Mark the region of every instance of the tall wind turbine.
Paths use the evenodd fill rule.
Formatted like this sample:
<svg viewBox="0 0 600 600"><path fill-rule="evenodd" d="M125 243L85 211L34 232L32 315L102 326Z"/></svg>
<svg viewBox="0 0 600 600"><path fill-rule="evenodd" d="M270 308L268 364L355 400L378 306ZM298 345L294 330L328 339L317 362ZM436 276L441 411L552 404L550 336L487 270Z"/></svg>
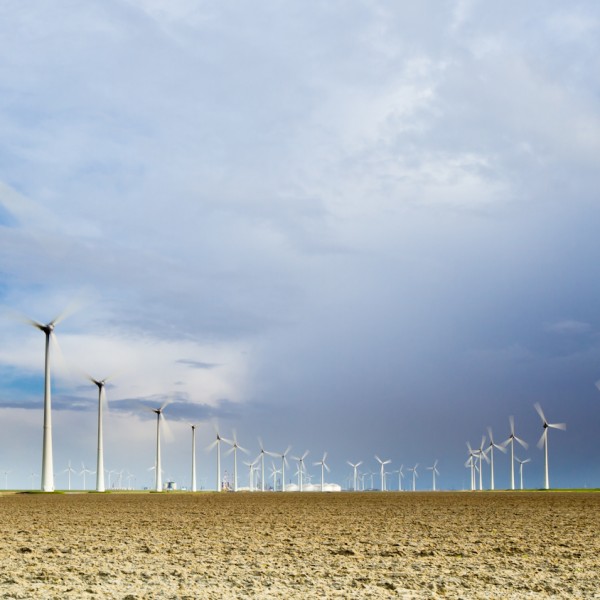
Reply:
<svg viewBox="0 0 600 600"><path fill-rule="evenodd" d="M376 454L375 456L376 460L380 463L380 467L381 487L381 491L386 491L385 478L385 474L384 469L385 465L391 463L390 459L384 461L380 459Z"/></svg>
<svg viewBox="0 0 600 600"><path fill-rule="evenodd" d="M523 465L531 461L529 460L532 460L528 458L524 460L520 460L518 457L514 457L519 464L520 480L520 489L522 490L524 489L523 482Z"/></svg>
<svg viewBox="0 0 600 600"><path fill-rule="evenodd" d="M197 492L196 469L196 424L190 424L191 429L192 433L192 449L191 472L191 492Z"/></svg>
<svg viewBox="0 0 600 600"><path fill-rule="evenodd" d="M539 448L544 448L545 462L545 469L544 488L549 490L549 477L548 454L548 429L551 428L562 430L566 429L566 423L558 423L550 424L546 419L539 403L535 403L534 407L542 420L543 432L537 444Z"/></svg>
<svg viewBox="0 0 600 600"><path fill-rule="evenodd" d="M28 320L29 323L44 333L45 337L44 404L42 458L41 490L45 492L50 492L54 491L53 449L52 438L51 391L50 358L50 341L51 337L55 339L54 330L56 325L65 318L67 312L64 312L45 325L33 320Z"/></svg>
<svg viewBox="0 0 600 600"><path fill-rule="evenodd" d="M484 448L485 444L485 436L482 436L481 444L477 450L475 450L476 454L479 459L479 490L482 491L483 489L483 460L485 459L486 462L489 462Z"/></svg>
<svg viewBox="0 0 600 600"><path fill-rule="evenodd" d="M249 462L245 461L244 464L249 467L249 487L250 491L254 491L254 473L256 465L256 460L252 462Z"/></svg>
<svg viewBox="0 0 600 600"><path fill-rule="evenodd" d="M364 461L359 461L358 463L354 464L349 461L347 461L347 465L348 463L353 469L353 491L357 491L358 475L358 468L362 463Z"/></svg>
<svg viewBox="0 0 600 600"><path fill-rule="evenodd" d="M320 491L323 492L324 490L324 474L325 470L330 471L330 469L325 462L327 456L327 452L325 452L321 461L315 462L314 465L315 466L321 465L321 486Z"/></svg>
<svg viewBox="0 0 600 600"><path fill-rule="evenodd" d="M158 492L162 491L162 479L161 456L161 441L160 430L161 420L164 421L163 411L170 402L168 399L162 406L156 409L149 409L157 415L157 432L156 449L155 472L155 491ZM110 471L109 476L110 478Z"/></svg>
<svg viewBox="0 0 600 600"><path fill-rule="evenodd" d="M62 472L68 474L68 491L71 491L71 473L76 473L75 469L72 468L71 464L71 460L68 461L68 467Z"/></svg>
<svg viewBox="0 0 600 600"><path fill-rule="evenodd" d="M287 455L291 449L291 446L288 446L286 450L282 454L272 453L273 457L280 457L282 462L281 467L281 473L282 489L281 491L285 492L285 468L287 463L288 465L287 459Z"/></svg>
<svg viewBox="0 0 600 600"><path fill-rule="evenodd" d="M234 460L234 478L233 487L235 493L238 489L238 478L237 455L237 451L239 450L245 453L249 453L246 449L240 446L237 441L237 435L235 431L233 433L233 440L227 442L231 445L231 449L228 452L228 454L232 452Z"/></svg>
<svg viewBox="0 0 600 600"><path fill-rule="evenodd" d="M488 432L490 440L486 451L490 453L490 488L492 491L495 490L494 465L494 450L495 448L499 450L504 453L506 452L505 447L502 445L495 444L493 439L493 435L491 427L488 427Z"/></svg>
<svg viewBox="0 0 600 600"><path fill-rule="evenodd" d="M95 379L89 375L88 379L98 387L98 424L97 447L97 458L96 481L96 492L105 492L104 467L103 438L103 411L106 401L105 384L108 378L100 380Z"/></svg>
<svg viewBox="0 0 600 600"><path fill-rule="evenodd" d="M402 464L397 472L398 472L398 491L402 491L402 479L404 478L403 465L404 464Z"/></svg>
<svg viewBox="0 0 600 600"><path fill-rule="evenodd" d="M303 490L303 485L304 463L305 458L308 456L309 452L308 450L300 457L291 457L298 462L298 483L299 491L302 492Z"/></svg>
<svg viewBox="0 0 600 600"><path fill-rule="evenodd" d="M436 459L432 467L426 467L427 470L431 470L432 472L432 490L436 492L436 475L439 475L439 472L437 468L438 460Z"/></svg>
<svg viewBox="0 0 600 600"><path fill-rule="evenodd" d="M414 467L410 468L407 469L412 472L412 491L415 492L416 490L416 479L418 476L417 468L418 466L418 462Z"/></svg>
<svg viewBox="0 0 600 600"><path fill-rule="evenodd" d="M511 474L510 472L511 480L511 490L515 490L514 465L514 443L515 441L520 444L523 448L527 449L528 446L526 442L519 438L515 434L515 426L514 417L510 415L509 419L510 429L510 435L508 439L502 444L505 446L510 445L511 451Z"/></svg>
<svg viewBox="0 0 600 600"><path fill-rule="evenodd" d="M221 442L229 443L229 440L221 437L218 431L215 428L216 436L216 440L208 447L208 451L215 447L216 447L217 451L217 472L216 476L217 478L217 482L216 491L220 492L222 488L221 485L221 451L220 446Z"/></svg>

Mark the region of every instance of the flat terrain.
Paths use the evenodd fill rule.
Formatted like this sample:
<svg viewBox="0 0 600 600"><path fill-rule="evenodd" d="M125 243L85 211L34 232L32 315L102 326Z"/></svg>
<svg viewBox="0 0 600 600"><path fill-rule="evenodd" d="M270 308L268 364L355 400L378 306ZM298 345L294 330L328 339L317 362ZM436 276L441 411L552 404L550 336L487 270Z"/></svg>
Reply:
<svg viewBox="0 0 600 600"><path fill-rule="evenodd" d="M0 598L462 598L466 599L517 598L600 598L600 494L588 493L387 493L299 493L53 494L0 494Z"/></svg>

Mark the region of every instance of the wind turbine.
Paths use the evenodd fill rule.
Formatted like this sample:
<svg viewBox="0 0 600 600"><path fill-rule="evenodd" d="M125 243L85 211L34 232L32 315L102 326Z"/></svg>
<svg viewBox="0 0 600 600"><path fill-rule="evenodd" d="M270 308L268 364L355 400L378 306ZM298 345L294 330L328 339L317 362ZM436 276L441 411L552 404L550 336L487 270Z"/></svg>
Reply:
<svg viewBox="0 0 600 600"><path fill-rule="evenodd" d="M376 455L375 456L376 460L380 463L380 467L381 487L381 491L385 491L386 490L385 479L384 466L387 464L392 463L390 459L383 461Z"/></svg>
<svg viewBox="0 0 600 600"><path fill-rule="evenodd" d="M412 491L415 492L416 490L416 479L418 476L417 468L418 466L418 462L414 467L410 468L407 469L412 472Z"/></svg>
<svg viewBox="0 0 600 600"><path fill-rule="evenodd" d="M10 471L6 470L2 472L4 474L5 478L5 482L4 489L6 490L8 489L8 485L7 483L8 479L8 475L12 472Z"/></svg>
<svg viewBox="0 0 600 600"><path fill-rule="evenodd" d="M249 467L249 485L250 491L254 491L254 473L256 464L256 460L252 462L244 462L245 465Z"/></svg>
<svg viewBox="0 0 600 600"><path fill-rule="evenodd" d="M537 444L539 448L544 448L545 460L545 471L544 488L549 490L549 477L548 454L548 429L551 428L562 430L566 429L566 423L558 423L552 424L547 422L541 407L539 403L535 403L534 407L542 420L543 432Z"/></svg>
<svg viewBox="0 0 600 600"><path fill-rule="evenodd" d="M71 460L69 459L68 463L68 467L62 472L68 474L68 491L71 491L71 473L76 473L75 469L72 468L71 464Z"/></svg>
<svg viewBox="0 0 600 600"><path fill-rule="evenodd" d="M432 479L433 481L432 486L432 490L436 492L436 475L439 475L439 472L437 468L438 460L436 459L432 467L426 467L427 470L431 470L432 472Z"/></svg>
<svg viewBox="0 0 600 600"><path fill-rule="evenodd" d="M481 443L479 447L475 452L479 458L479 490L482 491L483 489L483 468L482 463L485 458L486 463L490 461L488 459L484 449L485 443L485 436L482 436Z"/></svg>
<svg viewBox="0 0 600 600"><path fill-rule="evenodd" d="M191 472L191 492L197 492L196 471L196 424L190 424L191 429L192 433L192 449Z"/></svg>
<svg viewBox="0 0 600 600"><path fill-rule="evenodd" d="M149 409L157 415L157 432L156 449L155 472L155 491L158 492L162 491L162 479L161 456L161 445L160 428L161 420L164 421L163 411L171 401L167 400L162 406L156 409Z"/></svg>
<svg viewBox="0 0 600 600"><path fill-rule="evenodd" d="M233 452L234 464L234 478L233 487L235 493L239 489L237 483L238 479L237 472L238 474L237 461L237 450L240 450L245 453L248 453L248 451L237 443L237 436L235 430L233 433L233 440L227 442L232 446L227 454Z"/></svg>
<svg viewBox="0 0 600 600"><path fill-rule="evenodd" d="M271 475L270 475L273 480L273 485L272 483L273 491L276 491L276 478L277 474L281 473L281 470L277 469L274 463L272 461ZM283 488L283 483L282 486Z"/></svg>
<svg viewBox="0 0 600 600"><path fill-rule="evenodd" d="M465 467L470 467L471 473L471 491L476 491L476 475L475 475L477 451L471 447L470 442L466 442L469 454L469 457L465 463Z"/></svg>
<svg viewBox="0 0 600 600"><path fill-rule="evenodd" d="M216 446L217 450L217 485L216 489L219 493L222 489L221 482L221 453L220 446L221 442L229 443L229 440L221 437L218 431L215 428L216 438L215 440L208 448L209 451Z"/></svg>
<svg viewBox="0 0 600 600"><path fill-rule="evenodd" d="M54 332L55 326L66 317L66 311L61 314L45 325L30 319L27 321L45 334L44 404L42 458L41 490L45 492L50 492L54 491L53 449L52 438L51 391L50 356L50 341L51 337L56 340Z"/></svg>
<svg viewBox="0 0 600 600"><path fill-rule="evenodd" d="M305 459L309 453L308 449L301 457L291 457L298 462L298 483L299 491L302 492L303 490L303 484L304 462Z"/></svg>
<svg viewBox="0 0 600 600"><path fill-rule="evenodd" d="M402 479L404 478L403 467L403 463L398 471L398 491L402 491Z"/></svg>
<svg viewBox="0 0 600 600"><path fill-rule="evenodd" d="M493 435L491 427L488 427L488 432L490 440L487 449L490 455L490 488L492 491L495 490L494 465L494 450L495 448L499 450L504 453L506 452L505 447L502 445L495 444L493 439Z"/></svg>
<svg viewBox="0 0 600 600"><path fill-rule="evenodd" d="M353 490L357 492L358 472L358 468L362 463L363 465L363 461L359 461L358 463L354 464L349 461L347 461L347 465L348 463L353 469Z"/></svg>
<svg viewBox="0 0 600 600"><path fill-rule="evenodd" d="M280 454L272 453L273 457L280 457L282 462L281 467L281 472L282 490L280 491L285 491L285 469L287 462L287 455L291 449L291 446L288 446L284 452Z"/></svg>
<svg viewBox="0 0 600 600"><path fill-rule="evenodd" d="M520 480L520 489L522 490L524 489L523 484L523 465L531 461L529 460L532 460L528 458L524 460L520 460L518 457L514 457L519 464Z"/></svg>
<svg viewBox="0 0 600 600"><path fill-rule="evenodd" d="M265 490L265 464L264 466L265 455L274 456L278 456L271 452L266 451L264 448L262 439L259 436L258 440L260 449L259 457L261 461L261 491L264 492Z"/></svg>
<svg viewBox="0 0 600 600"><path fill-rule="evenodd" d="M519 438L515 434L515 430L514 417L510 415L509 419L510 429L510 437L502 444L505 446L510 444L511 450L511 490L515 490L514 469L514 443L515 441L520 444L523 448L527 449L528 446L526 442Z"/></svg>
<svg viewBox="0 0 600 600"><path fill-rule="evenodd" d="M313 463L315 467L316 466L320 465L321 467L321 492L325 491L324 490L324 474L325 470L330 471L330 469L325 462L327 456L327 452L323 453L323 457L320 461Z"/></svg>
<svg viewBox="0 0 600 600"><path fill-rule="evenodd" d="M103 409L106 402L105 384L108 378L98 380L88 375L88 379L98 387L98 427L97 450L96 488L96 492L105 492L104 467L103 436Z"/></svg>

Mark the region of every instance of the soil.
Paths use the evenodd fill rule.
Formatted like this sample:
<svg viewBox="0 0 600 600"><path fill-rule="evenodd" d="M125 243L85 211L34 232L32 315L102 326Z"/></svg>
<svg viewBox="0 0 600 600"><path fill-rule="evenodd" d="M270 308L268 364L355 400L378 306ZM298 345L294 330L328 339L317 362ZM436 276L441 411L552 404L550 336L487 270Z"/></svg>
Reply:
<svg viewBox="0 0 600 600"><path fill-rule="evenodd" d="M448 598L455 599L600 598L600 493L472 493L395 493L181 493L37 494L0 494L0 598L117 598L121 599L186 598L358 598Z"/></svg>

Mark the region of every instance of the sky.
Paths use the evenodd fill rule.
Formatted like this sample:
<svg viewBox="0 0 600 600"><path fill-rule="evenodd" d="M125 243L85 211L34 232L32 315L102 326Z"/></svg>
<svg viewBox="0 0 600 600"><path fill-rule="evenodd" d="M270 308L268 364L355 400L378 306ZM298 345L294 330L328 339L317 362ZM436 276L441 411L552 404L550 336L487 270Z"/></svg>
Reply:
<svg viewBox="0 0 600 600"><path fill-rule="evenodd" d="M163 444L164 477L190 485L191 423L198 424L198 481L202 487L215 488L215 453L206 450L218 431L258 455L260 436L267 450L307 455L311 474L320 477L315 463L328 451L329 480L346 487L352 471L345 461L364 461L363 470L378 470L374 455L391 460L390 470L419 464L418 489L431 488L430 466L438 459L439 488L468 488L467 441L476 448L490 425L498 442L508 438L510 414L529 449L519 449L527 487L543 486L543 453L535 445L543 429L533 403L540 402L550 422L566 422L567 430L549 432L551 487L600 487L600 318L600 235L600 6L594 1L485 2L476 0L405 2L274 2L116 0L7 2L0 9L0 487L40 487L45 336L25 321L47 322L66 311L51 351L55 487L66 488L68 460L77 469L95 466L97 390L85 377L108 378L104 457L107 469L133 473L137 488L152 484L156 433L153 413L143 408L170 402L164 413L171 432ZM496 486L508 487L509 459L496 453ZM226 456L222 467L231 475L232 457Z"/></svg>

